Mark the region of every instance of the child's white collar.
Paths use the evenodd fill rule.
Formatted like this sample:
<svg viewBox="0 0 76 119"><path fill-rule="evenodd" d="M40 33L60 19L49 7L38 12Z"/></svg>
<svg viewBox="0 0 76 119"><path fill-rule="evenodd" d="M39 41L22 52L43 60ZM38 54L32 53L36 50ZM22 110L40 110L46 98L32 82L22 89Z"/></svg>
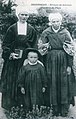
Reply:
<svg viewBox="0 0 76 119"><path fill-rule="evenodd" d="M31 63L30 61L27 62L31 65L35 65L39 62L36 61L35 63Z"/></svg>

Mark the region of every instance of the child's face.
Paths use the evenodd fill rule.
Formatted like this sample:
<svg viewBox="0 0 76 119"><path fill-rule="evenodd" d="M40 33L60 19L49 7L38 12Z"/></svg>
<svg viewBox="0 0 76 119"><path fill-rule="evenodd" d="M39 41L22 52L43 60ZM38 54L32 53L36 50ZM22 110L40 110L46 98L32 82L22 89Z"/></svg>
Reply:
<svg viewBox="0 0 76 119"><path fill-rule="evenodd" d="M36 62L38 59L38 54L34 52L29 52L28 55L28 60L32 63L36 63Z"/></svg>

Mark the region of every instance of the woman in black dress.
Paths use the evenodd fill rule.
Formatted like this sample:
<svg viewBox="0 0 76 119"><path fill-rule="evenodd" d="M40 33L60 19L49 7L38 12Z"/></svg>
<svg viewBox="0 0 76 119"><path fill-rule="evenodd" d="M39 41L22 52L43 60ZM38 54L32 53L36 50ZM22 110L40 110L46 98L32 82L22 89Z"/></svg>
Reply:
<svg viewBox="0 0 76 119"><path fill-rule="evenodd" d="M41 36L41 40L40 44L41 45L37 44L42 47L43 48L41 48L43 52L42 54L45 56L46 53L46 58L44 64L45 62L48 77L49 81L50 93L50 106L52 103L53 109L53 114L57 116L59 115L64 116L66 116L67 115L70 103L71 100L73 95L72 96L73 87L72 89L73 78L71 77L72 75L72 56L69 55L64 51L63 46L64 42L66 42L70 43L72 39L69 32L61 25L62 23L62 17L60 13L50 13L49 17L49 21L51 25L45 30L43 32ZM47 48L45 45L45 44L49 44Z"/></svg>
<svg viewBox="0 0 76 119"><path fill-rule="evenodd" d="M29 16L29 14L25 12L20 12L18 15L19 20L18 21L18 22L9 27L6 33L4 40L2 44L3 54L2 52L2 57L4 60L3 68L1 76L1 80L2 100L2 107L6 109L10 109L12 107L10 106L16 105L17 101L17 88L16 83L19 69L20 69L23 63L26 56L25 53L25 49L29 47L34 47L36 40L36 32L33 27L29 24L28 25L27 20Z"/></svg>

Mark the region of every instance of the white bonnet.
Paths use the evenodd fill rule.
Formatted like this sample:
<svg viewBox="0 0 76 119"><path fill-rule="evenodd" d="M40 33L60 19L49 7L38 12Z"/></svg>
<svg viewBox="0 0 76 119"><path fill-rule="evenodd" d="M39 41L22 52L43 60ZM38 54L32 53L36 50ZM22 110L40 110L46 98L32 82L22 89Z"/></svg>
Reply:
<svg viewBox="0 0 76 119"><path fill-rule="evenodd" d="M59 13L50 13L49 16L49 21L52 21L54 19L60 19L58 20L62 21L62 15Z"/></svg>
<svg viewBox="0 0 76 119"><path fill-rule="evenodd" d="M17 17L19 14L20 13L24 13L29 14L25 6L17 6L16 11L16 13Z"/></svg>

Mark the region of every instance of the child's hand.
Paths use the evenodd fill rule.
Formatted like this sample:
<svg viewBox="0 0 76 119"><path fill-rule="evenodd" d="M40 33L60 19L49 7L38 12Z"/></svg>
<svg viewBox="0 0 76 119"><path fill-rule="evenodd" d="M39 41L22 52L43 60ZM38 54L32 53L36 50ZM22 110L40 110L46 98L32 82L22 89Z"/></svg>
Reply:
<svg viewBox="0 0 76 119"><path fill-rule="evenodd" d="M25 94L25 90L22 86L21 91L22 92L20 93Z"/></svg>
<svg viewBox="0 0 76 119"><path fill-rule="evenodd" d="M45 88L44 86L42 89L43 94L44 93L46 89Z"/></svg>

